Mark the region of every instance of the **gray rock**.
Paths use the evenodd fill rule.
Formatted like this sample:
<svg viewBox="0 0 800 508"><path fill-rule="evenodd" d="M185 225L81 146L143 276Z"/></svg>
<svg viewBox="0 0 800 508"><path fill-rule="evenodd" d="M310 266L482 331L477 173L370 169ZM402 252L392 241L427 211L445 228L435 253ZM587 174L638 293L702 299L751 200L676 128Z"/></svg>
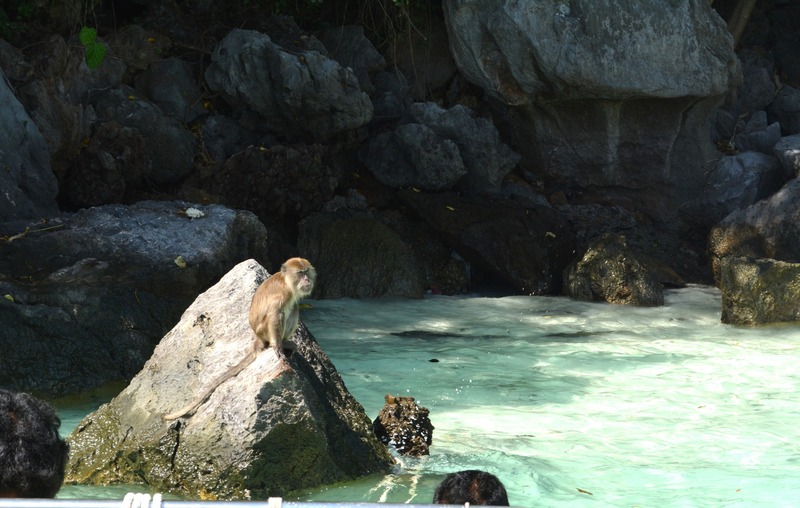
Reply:
<svg viewBox="0 0 800 508"><path fill-rule="evenodd" d="M257 133L243 127L233 119L223 115L215 114L206 118L202 125L201 134L203 141L203 145L213 159L222 162L251 145L258 145L259 137Z"/></svg>
<svg viewBox="0 0 800 508"><path fill-rule="evenodd" d="M707 137L708 119L718 107L722 97L741 83L741 66L732 48L731 36L724 23L706 1L665 2L660 0L605 2L582 0L567 2L533 2L468 0L443 3L453 56L463 74L494 99L495 120L511 138L510 143L521 156L520 168L577 188L614 188L616 200L607 204L636 203L636 207L648 216L665 217L664 209L654 206L648 198L657 189L667 210L675 210L679 201L693 198L701 188L706 162L716 157L716 149Z"/></svg>
<svg viewBox="0 0 800 508"><path fill-rule="evenodd" d="M787 174L793 177L800 177L800 134L796 135L784 137L774 146L773 150L775 155L781 163Z"/></svg>
<svg viewBox="0 0 800 508"><path fill-rule="evenodd" d="M776 86L773 80L774 70L774 65L771 60L762 53L747 49L743 49L737 54L742 63L743 79L735 99L739 113L755 113L761 111L771 104L775 98Z"/></svg>
<svg viewBox="0 0 800 508"><path fill-rule="evenodd" d="M393 461L386 448L377 441L362 406L350 395L335 368L307 329L302 324L294 336L298 349L286 360L269 350L261 352L243 372L220 385L192 415L175 421L164 421L162 416L183 406L251 349L253 338L247 319L251 298L258 286L268 274L254 259L240 263L190 305L177 325L161 340L143 369L115 399L83 419L70 437L71 450L66 481L84 484L147 484L150 488L200 500L206 492L218 499L265 499L301 489L355 479L369 474L387 471Z"/></svg>
<svg viewBox="0 0 800 508"><path fill-rule="evenodd" d="M75 393L116 380L128 380L140 369L158 341L177 321L188 304L236 263L250 257L265 258L266 230L253 214L216 205L195 207L204 215L192 219L185 210L193 205L181 202L142 202L130 207L115 205L83 210L75 214L51 218L45 223L3 223L0 235L27 233L3 245L0 251L0 293L14 300L0 299L0 385L22 390L32 390L53 395ZM22 340L26 348L18 347Z"/></svg>
<svg viewBox="0 0 800 508"><path fill-rule="evenodd" d="M453 55L459 67L470 80L504 103L525 104L536 96L610 99L704 97L725 94L742 79L740 64L732 50L731 36L722 20L704 0L692 0L684 2L664 2L660 0L601 2L582 0L568 2L534 2L468 0L443 4Z"/></svg>
<svg viewBox="0 0 800 508"><path fill-rule="evenodd" d="M382 70L387 66L384 58L375 48L371 42L364 34L364 27L349 25L328 29L322 35L321 40L328 51L328 55L344 67L350 68L357 77L361 90L371 95L375 91L370 75Z"/></svg>
<svg viewBox="0 0 800 508"><path fill-rule="evenodd" d="M781 139L781 129L778 121L768 125L766 112L762 111L757 111L746 124L742 133L738 134L734 137L734 147L738 150L744 152L751 151L760 152L769 155L773 155L773 148L777 142Z"/></svg>
<svg viewBox="0 0 800 508"><path fill-rule="evenodd" d="M621 235L608 234L593 239L583 257L565 270L564 279L564 293L572 298L588 301L604 301L609 303L642 306L658 306L664 304L663 287L657 278L628 246L625 237Z"/></svg>
<svg viewBox="0 0 800 508"><path fill-rule="evenodd" d="M0 69L0 162L0 220L42 218L57 213L56 197L58 192L57 181L51 169L48 148L42 135L14 94Z"/></svg>
<svg viewBox="0 0 800 508"><path fill-rule="evenodd" d="M152 62L145 72L137 75L135 82L137 88L147 95L150 99L166 113L185 123L190 123L208 112L202 104L200 87L192 75L192 70L188 63L178 58L168 58Z"/></svg>
<svg viewBox="0 0 800 508"><path fill-rule="evenodd" d="M367 94L362 91L352 70L341 66L335 61L315 51L292 52L273 43L267 35L253 31L234 29L218 44L212 55L212 62L205 71L205 79L212 90L223 93L230 103L246 105L263 116L275 132L284 135L305 135L320 141L370 123L373 115L372 104Z"/></svg>
<svg viewBox="0 0 800 508"><path fill-rule="evenodd" d="M475 112L464 106L457 105L445 110L434 103L415 103L410 112L415 121L431 128L436 134L444 139L453 141L457 146L467 172L458 184L459 188L469 193L482 193L497 194L500 190L504 179L519 162L520 156L503 143L495 126L485 118L478 117Z"/></svg>
<svg viewBox="0 0 800 508"><path fill-rule="evenodd" d="M709 239L709 249L715 281L722 291L723 309L723 322L734 324L758 324L800 320L797 304L800 284L800 220L800 179L794 179L772 196L744 209L733 212L712 229Z"/></svg>
<svg viewBox="0 0 800 508"><path fill-rule="evenodd" d="M414 187L426 190L439 190L452 188L467 172L458 147L453 141L438 136L433 129L418 123L402 124L391 132L385 132L371 138L359 153L360 159L382 184L392 187Z"/></svg>
<svg viewBox="0 0 800 508"><path fill-rule="evenodd" d="M733 211L744 208L772 194L781 188L786 181L784 171L779 161L774 157L758 152L745 152L732 156L724 156L719 160L715 169L709 176L708 182L703 191L698 210L705 209L704 215L713 219L717 222Z"/></svg>
<svg viewBox="0 0 800 508"><path fill-rule="evenodd" d="M784 85L778 93L773 103L769 106L768 111L781 124L782 134L787 135L800 134L800 90L792 87L788 85Z"/></svg>
<svg viewBox="0 0 800 508"><path fill-rule="evenodd" d="M160 109L130 87L123 86L118 89L104 90L94 95L91 100L98 118L98 122L114 122L133 131L143 140L147 158L150 162L150 166L143 175L151 184L160 185L172 184L180 181L193 172L196 140L191 132L178 120L163 113Z"/></svg>

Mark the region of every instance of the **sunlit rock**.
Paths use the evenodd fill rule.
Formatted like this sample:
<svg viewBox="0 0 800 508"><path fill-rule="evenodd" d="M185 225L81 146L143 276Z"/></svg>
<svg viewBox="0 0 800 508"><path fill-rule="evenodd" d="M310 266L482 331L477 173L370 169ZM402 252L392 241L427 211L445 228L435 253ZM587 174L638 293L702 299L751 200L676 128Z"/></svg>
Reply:
<svg viewBox="0 0 800 508"><path fill-rule="evenodd" d="M610 303L645 306L655 306L664 304L663 286L652 271L639 258L636 253L627 246L624 236L608 234L591 241L588 249L581 259L571 265L565 270L564 282L565 294L576 299L590 301L605 301Z"/></svg>
<svg viewBox="0 0 800 508"><path fill-rule="evenodd" d="M733 212L712 229L709 239L709 248L715 280L722 292L722 321L734 324L757 324L800 320L800 311L798 307L800 278L800 180L794 179L772 196L744 209Z"/></svg>
<svg viewBox="0 0 800 508"><path fill-rule="evenodd" d="M116 398L82 420L69 438L71 452L66 481L95 484L121 483L144 484L157 491L170 491L192 499L264 499L300 489L338 482L381 471L385 472L394 461L373 434L370 422L361 405L348 393L335 368L304 325L293 337L298 349L286 361L271 350L262 351L241 373L220 385L195 411L175 420L165 421L164 416L184 406L251 349L254 338L247 319L252 294L268 274L258 263L251 259L236 266L188 308L177 325L162 340L143 369Z"/></svg>

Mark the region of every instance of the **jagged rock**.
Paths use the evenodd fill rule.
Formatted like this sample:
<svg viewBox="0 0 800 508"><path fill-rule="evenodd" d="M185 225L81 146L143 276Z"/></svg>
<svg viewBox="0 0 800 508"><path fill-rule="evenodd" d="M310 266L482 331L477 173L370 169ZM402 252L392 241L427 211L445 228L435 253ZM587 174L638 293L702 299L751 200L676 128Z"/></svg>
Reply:
<svg viewBox="0 0 800 508"><path fill-rule="evenodd" d="M499 198L483 197L465 198L453 193L428 194L407 190L398 191L398 197L418 218L426 223L456 252L473 267L477 280L495 287L513 288L516 292L539 295L560 293L562 271L572 259L575 246L575 237L568 222L559 216L553 208L540 206L522 206L514 201Z"/></svg>
<svg viewBox="0 0 800 508"><path fill-rule="evenodd" d="M243 372L220 385L194 413L174 421L165 421L162 416L183 406L233 364L238 363L251 347L254 337L247 320L251 298L258 285L267 277L267 273L254 259L240 263L190 305L179 322L159 343L150 359L122 393L80 422L69 438L71 450L66 482L102 484L114 483L147 484L151 489L176 493L192 499L264 499L293 491L352 479L387 470L394 461L372 433L370 422L361 405L350 395L335 368L304 325L293 336L298 348L286 361L270 349L261 352Z"/></svg>
<svg viewBox="0 0 800 508"><path fill-rule="evenodd" d="M319 273L315 294L322 298L372 298L384 296L396 296L421 298L424 293L420 270L410 247L405 243L389 228L377 220L367 217L339 217L335 214L316 214L302 221L298 250L314 261Z"/></svg>
<svg viewBox="0 0 800 508"><path fill-rule="evenodd" d="M657 278L628 246L623 235L606 234L591 241L588 249L582 258L568 267L564 276L564 293L572 298L588 301L604 301L609 303L644 306L656 306L664 304L663 287Z"/></svg>
<svg viewBox="0 0 800 508"><path fill-rule="evenodd" d="M757 111L745 125L744 130L733 138L734 147L740 152L753 151L760 152L765 154L772 155L774 146L781 138L781 132L780 125L776 122L768 124L766 111Z"/></svg>
<svg viewBox="0 0 800 508"><path fill-rule="evenodd" d="M714 278L722 293L723 321L732 324L757 324L778 321L796 321L798 314L797 306L798 264L800 260L800 197L800 179L794 179L773 195L745 209L733 212L712 229L708 240Z"/></svg>
<svg viewBox="0 0 800 508"><path fill-rule="evenodd" d="M451 189L467 172L458 147L453 141L440 137L430 127L417 123L409 123L398 126L394 131L381 133L370 139L359 153L360 159L381 183L390 187L414 187L425 190L436 190Z"/></svg>
<svg viewBox="0 0 800 508"><path fill-rule="evenodd" d="M386 60L376 49L371 42L364 34L364 27L349 25L328 29L322 35L321 40L328 51L328 55L344 67L352 69L358 80L361 90L369 94L373 93L375 89L371 79L370 75L382 70L386 67Z"/></svg>
<svg viewBox="0 0 800 508"><path fill-rule="evenodd" d="M718 260L717 267L722 295L721 322L739 325L759 325L786 322L800 322L800 262L793 263L766 258L754 258L734 256L727 256Z"/></svg>
<svg viewBox="0 0 800 508"><path fill-rule="evenodd" d="M113 54L137 69L142 70L164 58L164 54L168 51L173 41L162 31L150 31L138 25L132 24L111 33L108 38L108 46Z"/></svg>
<svg viewBox="0 0 800 508"><path fill-rule="evenodd" d="M432 439L434 427L429 418L429 410L417 404L414 397L402 396L395 396L387 394L385 398L385 404L373 422L373 429L375 434L382 443L395 449L401 454L416 457L430 454L429 448L432 443Z"/></svg>
<svg viewBox="0 0 800 508"><path fill-rule="evenodd" d="M202 104L200 87L192 75L191 67L186 61L176 58L167 58L152 62L146 70L137 76L135 82L136 88L142 91L158 106L165 112L184 123L190 123L208 112Z"/></svg>
<svg viewBox="0 0 800 508"><path fill-rule="evenodd" d="M373 114L372 104L367 94L361 91L353 71L316 51L296 51L282 47L272 42L269 36L255 31L234 29L218 44L212 55L212 62L205 71L205 79L212 90L222 93L234 105L245 105L262 115L276 134L307 136L315 140L326 140L369 123Z"/></svg>
<svg viewBox="0 0 800 508"><path fill-rule="evenodd" d="M735 98L736 108L739 114L756 113L769 106L775 98L776 86L773 78L775 71L774 64L769 57L762 52L752 50L744 47L737 55L742 63L743 80L739 87Z"/></svg>
<svg viewBox="0 0 800 508"><path fill-rule="evenodd" d="M178 120L165 114L156 106L130 87L124 85L119 88L101 91L94 95L90 102L94 106L99 122L115 122L141 137L147 152L146 157L150 162L149 168L142 176L147 180L149 185L166 185L176 183L187 177L194 170L193 159L196 148L196 140L190 131Z"/></svg>
<svg viewBox="0 0 800 508"><path fill-rule="evenodd" d="M163 334L172 327L197 294L212 284L234 264L250 257L265 258L266 229L252 213L232 210L218 205L202 206L181 202L141 202L129 207L113 205L89 209L40 222L0 223L0 236L20 235L16 239L3 243L0 255L0 293L13 299L0 298L0 386L58 395L80 392L116 380L128 380L140 369ZM194 218L188 209L193 206L203 215Z"/></svg>
<svg viewBox="0 0 800 508"><path fill-rule="evenodd" d="M417 103L411 106L411 114L415 121L429 127L441 138L453 141L458 149L467 173L458 181L458 187L465 192L473 194L485 193L496 194L500 191L503 180L519 162L520 156L503 143L495 126L485 118L478 117L475 112L464 106L457 105L445 110L434 103Z"/></svg>
<svg viewBox="0 0 800 508"><path fill-rule="evenodd" d="M0 162L0 189L0 222L15 219L25 219L40 218L57 213L56 196L58 191L56 179L50 167L50 158L45 140L40 132L10 88L3 73L0 68Z"/></svg>

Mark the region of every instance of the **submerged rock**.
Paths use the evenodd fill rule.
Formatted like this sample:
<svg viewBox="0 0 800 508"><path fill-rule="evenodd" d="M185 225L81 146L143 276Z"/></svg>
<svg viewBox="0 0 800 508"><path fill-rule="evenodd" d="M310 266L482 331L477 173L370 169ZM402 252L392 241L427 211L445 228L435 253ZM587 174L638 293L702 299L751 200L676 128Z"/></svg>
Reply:
<svg viewBox="0 0 800 508"><path fill-rule="evenodd" d="M164 421L164 415L181 408L252 348L253 335L246 318L253 293L268 274L257 262L251 260L240 263L189 307L178 324L163 338L144 368L118 397L83 419L69 438L71 453L66 482L98 484L135 483L197 499L264 499L300 489L348 480L387 469L394 461L372 433L370 422L361 406L347 391L334 366L305 327L301 325L294 337L298 349L286 360L270 350L263 351L241 374L224 382L191 414L174 421Z"/></svg>

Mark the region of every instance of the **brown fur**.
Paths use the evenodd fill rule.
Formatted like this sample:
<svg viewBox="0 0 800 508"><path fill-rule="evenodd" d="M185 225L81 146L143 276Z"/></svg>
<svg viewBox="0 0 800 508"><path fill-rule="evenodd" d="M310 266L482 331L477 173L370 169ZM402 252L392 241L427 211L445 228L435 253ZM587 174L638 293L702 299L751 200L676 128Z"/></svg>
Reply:
<svg viewBox="0 0 800 508"><path fill-rule="evenodd" d="M164 420L174 420L194 411L203 402L225 381L237 375L256 358L261 351L270 346L278 355L283 355L283 345L294 333L299 323L299 300L309 295L313 290L316 279L316 270L307 259L299 258L292 258L283 263L280 271L272 275L259 286L253 297L249 314L249 322L256 336L253 347L239 363L229 369L190 403L177 411L164 416Z"/></svg>

